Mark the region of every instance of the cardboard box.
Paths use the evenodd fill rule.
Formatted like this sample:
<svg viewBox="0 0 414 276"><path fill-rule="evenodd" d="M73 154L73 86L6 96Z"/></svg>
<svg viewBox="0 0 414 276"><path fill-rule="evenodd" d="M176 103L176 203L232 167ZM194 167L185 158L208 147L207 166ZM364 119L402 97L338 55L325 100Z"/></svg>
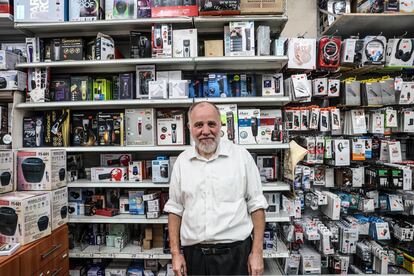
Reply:
<svg viewBox="0 0 414 276"><path fill-rule="evenodd" d="M197 57L198 55L198 48L197 33L197 29L185 29L181 30L173 30L173 57L184 57L182 58Z"/></svg>
<svg viewBox="0 0 414 276"><path fill-rule="evenodd" d="M184 121L185 113L180 110L157 110L157 145L185 145L184 128Z"/></svg>
<svg viewBox="0 0 414 276"><path fill-rule="evenodd" d="M128 180L131 181L137 181L141 182L143 181L144 169L144 163L141 161L132 161L129 163L128 172Z"/></svg>
<svg viewBox="0 0 414 276"><path fill-rule="evenodd" d="M284 1L282 0L261 0L257 1L247 0L240 0L241 14L283 14L284 12Z"/></svg>
<svg viewBox="0 0 414 276"><path fill-rule="evenodd" d="M65 110L47 111L45 113L45 127L44 142L45 146L56 147L65 147L69 146L70 118L69 109Z"/></svg>
<svg viewBox="0 0 414 276"><path fill-rule="evenodd" d="M70 79L70 100L73 101L88 101L93 99L93 91L92 87L93 85L93 81L91 77L85 76L71 76Z"/></svg>
<svg viewBox="0 0 414 276"><path fill-rule="evenodd" d="M221 121L222 125L220 134L221 138L225 140L226 141L230 141L236 144L238 144L238 137L239 139L238 130L238 116L237 105L233 104L230 104L226 105L217 105L218 110L219 109L221 117Z"/></svg>
<svg viewBox="0 0 414 276"><path fill-rule="evenodd" d="M124 0L120 1L105 1L105 20L118 19L136 19L137 17L137 1L133 0Z"/></svg>
<svg viewBox="0 0 414 276"><path fill-rule="evenodd" d="M258 131L260 119L260 109L239 109L238 112L239 137L239 144L258 144Z"/></svg>
<svg viewBox="0 0 414 276"><path fill-rule="evenodd" d="M149 89L149 99L168 99L168 85L167 81L163 80L157 80L155 81L149 81L148 85Z"/></svg>
<svg viewBox="0 0 414 276"><path fill-rule="evenodd" d="M170 160L153 160L152 163L152 181L155 183L168 183L170 178L169 161Z"/></svg>
<svg viewBox="0 0 414 276"><path fill-rule="evenodd" d="M0 241L6 243L19 243L23 245L39 239L46 236L50 235L51 231L51 214L50 197L48 193L20 192L13 192L0 196Z"/></svg>
<svg viewBox="0 0 414 276"><path fill-rule="evenodd" d="M149 96L149 82L155 80L155 65L145 65L143 66L136 66L136 97L139 98L148 98Z"/></svg>
<svg viewBox="0 0 414 276"><path fill-rule="evenodd" d="M199 3L199 15L236 15L240 14L240 0L200 0Z"/></svg>
<svg viewBox="0 0 414 276"><path fill-rule="evenodd" d="M189 81L187 80L171 80L168 84L168 89L169 93L168 98L171 99L184 99L189 97Z"/></svg>
<svg viewBox="0 0 414 276"><path fill-rule="evenodd" d="M173 39L172 24L154 24L152 27L152 58L171 58L173 55L172 49L173 45Z"/></svg>
<svg viewBox="0 0 414 276"><path fill-rule="evenodd" d="M71 120L72 126L71 132L72 142L71 146L94 146L98 145L97 139L98 135L98 129L97 114L90 112L77 112L72 114L72 122Z"/></svg>
<svg viewBox="0 0 414 276"><path fill-rule="evenodd" d="M128 171L127 173L127 168L123 167L92 167L91 170L91 181L96 182L117 182L126 181L127 179Z"/></svg>
<svg viewBox="0 0 414 276"><path fill-rule="evenodd" d="M85 58L85 41L82 39L71 38L67 39L63 38L62 40L61 38L61 56L62 60L77 60L77 61L86 59Z"/></svg>
<svg viewBox="0 0 414 276"><path fill-rule="evenodd" d="M100 154L100 164L102 167L109 166L119 166L128 167L129 163L132 159L132 154L116 153L114 154Z"/></svg>
<svg viewBox="0 0 414 276"><path fill-rule="evenodd" d="M54 0L33 0L29 1L25 0L14 0L14 22L62 22L68 20L68 11L69 5L68 0L62 0L58 1Z"/></svg>
<svg viewBox="0 0 414 276"><path fill-rule="evenodd" d="M43 117L39 116L37 117L24 117L23 120L23 147L40 147L44 145L44 141L43 139L45 131L45 122Z"/></svg>
<svg viewBox="0 0 414 276"><path fill-rule="evenodd" d="M27 74L24 72L13 70L9 70L11 71L0 71L0 91L5 90L12 90L25 91L26 89Z"/></svg>
<svg viewBox="0 0 414 276"><path fill-rule="evenodd" d="M3 193L12 192L14 188L14 168L13 155L13 151L9 150L3 150L5 151L0 151L0 185L1 183L0 189L0 193Z"/></svg>
<svg viewBox="0 0 414 276"><path fill-rule="evenodd" d="M52 231L65 224L68 222L68 191L67 187L64 187L50 192L51 208L51 229Z"/></svg>
<svg viewBox="0 0 414 276"><path fill-rule="evenodd" d="M146 193L143 191L128 191L129 199L129 213L131 214L144 215L145 213L145 207L144 202L142 196Z"/></svg>
<svg viewBox="0 0 414 276"><path fill-rule="evenodd" d="M255 36L254 21L245 21L243 22L230 22L229 26L230 38L230 43L224 46L229 46L229 56L255 56Z"/></svg>
<svg viewBox="0 0 414 276"><path fill-rule="evenodd" d="M224 55L223 52L223 40L208 40L204 41L204 56L209 57L219 57Z"/></svg>
<svg viewBox="0 0 414 276"><path fill-rule="evenodd" d="M126 109L125 112L126 143L127 146L133 146L140 145L151 146L155 145L155 126L156 122L155 117L155 110L151 108L143 108L139 109Z"/></svg>
<svg viewBox="0 0 414 276"><path fill-rule="evenodd" d="M66 151L61 149L35 149L31 150L19 150L17 153L17 178L18 190L35 190L39 191L52 190L66 186L66 176L67 172L66 167Z"/></svg>
<svg viewBox="0 0 414 276"><path fill-rule="evenodd" d="M2 50L0 50L0 70L14 70L15 68L16 63L19 61L19 56L16 54L8 51Z"/></svg>
<svg viewBox="0 0 414 276"><path fill-rule="evenodd" d="M124 113L120 112L114 112L112 113L98 113L97 119L98 121L98 145L103 146L124 146Z"/></svg>
<svg viewBox="0 0 414 276"><path fill-rule="evenodd" d="M56 76L51 80L50 87L50 94L49 92L50 97L50 101L69 101L71 100L70 87L70 76Z"/></svg>
<svg viewBox="0 0 414 276"><path fill-rule="evenodd" d="M283 119L282 118L282 114L281 110L272 109L270 110L266 110L262 109L264 110L260 110L260 117L258 133L258 143L261 144L270 144L276 142L272 137L272 132L277 131L276 126L279 120Z"/></svg>

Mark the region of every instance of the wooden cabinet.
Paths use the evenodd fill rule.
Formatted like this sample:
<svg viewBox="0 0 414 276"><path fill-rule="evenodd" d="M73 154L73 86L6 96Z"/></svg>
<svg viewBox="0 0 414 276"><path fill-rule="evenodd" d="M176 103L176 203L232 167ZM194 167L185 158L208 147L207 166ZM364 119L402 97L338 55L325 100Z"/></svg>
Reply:
<svg viewBox="0 0 414 276"><path fill-rule="evenodd" d="M68 275L69 268L68 243L68 228L66 224L52 232L52 234L37 241L24 246L12 255L5 257L0 257L0 276L20 275L21 276L43 276L48 275L52 276L64 275Z"/></svg>

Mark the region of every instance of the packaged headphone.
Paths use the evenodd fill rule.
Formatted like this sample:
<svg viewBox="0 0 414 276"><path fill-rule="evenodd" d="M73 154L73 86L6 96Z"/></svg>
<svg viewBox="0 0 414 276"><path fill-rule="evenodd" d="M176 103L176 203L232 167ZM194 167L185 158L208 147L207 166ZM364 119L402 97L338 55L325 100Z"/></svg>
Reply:
<svg viewBox="0 0 414 276"><path fill-rule="evenodd" d="M341 43L341 39L338 37L322 37L319 42L318 53L318 67L323 69L334 70L339 68L340 64Z"/></svg>
<svg viewBox="0 0 414 276"><path fill-rule="evenodd" d="M383 36L367 36L364 40L364 47L362 59L362 64L365 65L381 65L385 63L386 49L386 44L387 42L385 37Z"/></svg>
<svg viewBox="0 0 414 276"><path fill-rule="evenodd" d="M397 39L389 39L387 46L387 50L386 65L393 66L412 66L414 61L414 39L406 38L401 38Z"/></svg>

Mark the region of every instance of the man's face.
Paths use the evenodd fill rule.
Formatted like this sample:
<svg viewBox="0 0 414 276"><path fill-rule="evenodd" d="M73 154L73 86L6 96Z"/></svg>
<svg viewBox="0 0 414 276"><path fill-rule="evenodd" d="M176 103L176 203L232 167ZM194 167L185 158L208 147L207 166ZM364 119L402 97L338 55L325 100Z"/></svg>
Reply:
<svg viewBox="0 0 414 276"><path fill-rule="evenodd" d="M221 121L218 113L216 109L212 106L208 104L200 104L193 109L191 113L190 122L190 131L193 138L196 144L196 146L200 154L210 154L215 152L219 143L220 139Z"/></svg>

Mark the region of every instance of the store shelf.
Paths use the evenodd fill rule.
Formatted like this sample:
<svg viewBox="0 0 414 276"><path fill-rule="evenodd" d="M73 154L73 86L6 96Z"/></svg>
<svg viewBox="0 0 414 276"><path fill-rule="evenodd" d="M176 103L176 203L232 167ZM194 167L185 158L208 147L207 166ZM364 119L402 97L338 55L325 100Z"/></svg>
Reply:
<svg viewBox="0 0 414 276"><path fill-rule="evenodd" d="M81 73L102 72L106 73L113 72L119 72L136 71L136 65L156 65L156 70L167 70L171 69L192 70L194 69L194 63L193 58L144 58L142 59L123 59L101 60L91 60L69 61L34 62L32 63L21 63L15 66L17 69L34 68L44 68L48 67L53 68L53 73Z"/></svg>
<svg viewBox="0 0 414 276"><path fill-rule="evenodd" d="M288 57L286 56L278 57L280 56L257 56L235 57L225 56L223 57L198 57L194 58L196 70L255 70L278 70L282 68L286 65L288 61Z"/></svg>
<svg viewBox="0 0 414 276"><path fill-rule="evenodd" d="M290 101L289 97L232 97L228 98L196 98L195 101L196 102L206 101L217 104L236 104L239 106L248 106L250 107L255 105L260 106L282 106L290 102Z"/></svg>
<svg viewBox="0 0 414 276"><path fill-rule="evenodd" d="M267 259L265 260L264 261L264 270L263 275L273 275L271 276L278 275L284 275L284 273L282 273L281 269L278 264L277 261L278 260Z"/></svg>
<svg viewBox="0 0 414 276"><path fill-rule="evenodd" d="M11 91L0 91L0 102L13 102L13 93L15 92Z"/></svg>
<svg viewBox="0 0 414 276"><path fill-rule="evenodd" d="M169 188L169 183L154 183L148 180L146 180L142 182L110 182L93 182L85 180L80 180L82 181L68 182L67 186L70 188L93 188L97 187L102 188L152 188L156 189L159 188Z"/></svg>
<svg viewBox="0 0 414 276"><path fill-rule="evenodd" d="M69 258L103 258L126 259L171 259L171 254L164 254L162 248L154 248L150 250L141 250L141 247L132 244L128 244L124 249L120 249L113 247L90 245L82 250L78 247L73 249L69 251ZM287 258L289 254L285 245L279 240L277 242L277 250L265 250L263 256L265 258Z"/></svg>
<svg viewBox="0 0 414 276"><path fill-rule="evenodd" d="M277 217L266 217L266 222L289 222L290 220L290 216L288 216L288 214L284 211L280 211Z"/></svg>
<svg viewBox="0 0 414 276"><path fill-rule="evenodd" d="M56 102L34 103L22 103L16 104L16 108L20 109L35 110L47 110L61 108L68 108L74 110L102 110L103 108L108 109L123 109L127 108L148 107L178 107L189 106L193 103L193 99L167 99L169 100L154 99L150 100L146 99L134 99L130 100L119 100L97 101L72 101Z"/></svg>
<svg viewBox="0 0 414 276"><path fill-rule="evenodd" d="M3 42L7 42L5 41L12 42L23 41L24 39L24 33L14 28L14 20L13 15L11 15L7 13L0 13L0 41Z"/></svg>
<svg viewBox="0 0 414 276"><path fill-rule="evenodd" d="M345 14L338 17L333 24L323 31L322 35L331 35L333 34L344 38L358 35L362 37L369 35L378 35L381 33L385 36L390 38L402 35L407 32L406 37L414 37L414 29L410 26L414 26L414 14L400 13L394 13L392 14Z"/></svg>
<svg viewBox="0 0 414 276"><path fill-rule="evenodd" d="M119 100L97 101L69 101L55 102L33 103L27 102L15 104L17 109L34 110L46 110L64 108L68 108L74 110L102 110L102 108L109 109L118 109L142 107L152 107L156 108L163 107L189 107L195 102L208 101L217 104L236 104L239 106L250 106L254 105L261 106L282 106L290 102L289 97L233 97L229 98L212 98L180 99L169 99L165 100L159 99L154 99L150 100L146 99Z"/></svg>
<svg viewBox="0 0 414 276"><path fill-rule="evenodd" d="M69 216L69 223L108 223L115 224L119 223L136 224L165 224L169 221L166 215L163 215L156 219L148 219L143 215L122 214L112 217L100 216L96 215L92 216L85 216L81 215L77 216Z"/></svg>
<svg viewBox="0 0 414 276"><path fill-rule="evenodd" d="M289 149L289 144L287 143L276 143L272 144L268 144L250 145L241 145L243 146L247 149L250 150L264 150L281 149Z"/></svg>
<svg viewBox="0 0 414 276"><path fill-rule="evenodd" d="M283 182L277 181L279 182L275 182L263 183L262 188L263 186L263 192L273 192L286 191L290 191L291 187L290 184Z"/></svg>
<svg viewBox="0 0 414 276"><path fill-rule="evenodd" d="M173 18L145 18L126 20L106 20L90 21L68 22L42 23L16 23L14 28L30 32L36 36L45 37L72 36L96 36L98 32L102 32L108 35L115 36L129 36L129 32L133 30L150 32L152 25L156 23L169 23L174 24L174 28L191 28L193 24L193 19L190 17L175 17Z"/></svg>
<svg viewBox="0 0 414 276"><path fill-rule="evenodd" d="M255 27L262 25L270 26L272 32L276 33L280 33L283 29L288 19L288 16L278 15L247 15L245 16L204 16L194 17L194 27L197 28L199 33L222 33L224 26L229 24L229 22L236 21L255 21Z"/></svg>
<svg viewBox="0 0 414 276"><path fill-rule="evenodd" d="M53 73L78 73L103 72L107 73L112 72L120 72L135 71L136 65L156 65L156 70L175 70L179 69L184 70L267 70L275 71L284 67L289 59L285 56L281 57L275 56L245 56L243 57L207 57L185 58L154 58L132 59L95 60L67 61L33 62L35 63L21 63L15 66L17 69L36 68L44 68L48 67L53 68Z"/></svg>

